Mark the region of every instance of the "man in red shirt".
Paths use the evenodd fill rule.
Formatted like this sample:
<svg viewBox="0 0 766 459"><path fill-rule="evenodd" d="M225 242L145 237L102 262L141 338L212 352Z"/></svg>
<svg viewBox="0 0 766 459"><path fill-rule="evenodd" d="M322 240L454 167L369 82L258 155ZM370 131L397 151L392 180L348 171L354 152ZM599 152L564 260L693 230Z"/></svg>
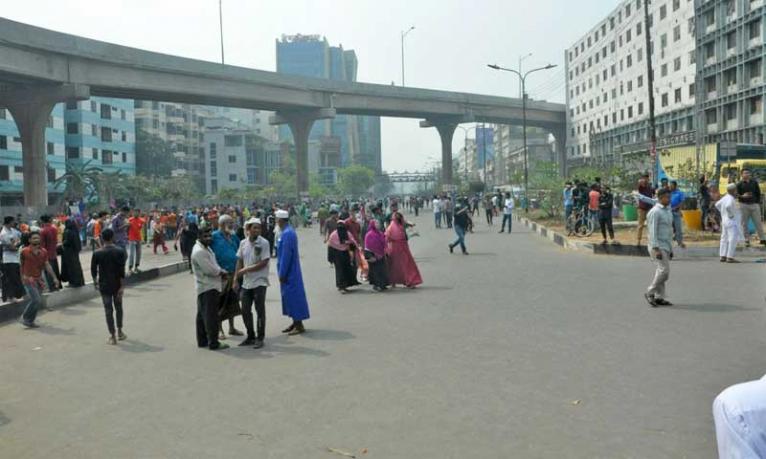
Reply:
<svg viewBox="0 0 766 459"><path fill-rule="evenodd" d="M39 308L42 304L41 293L45 285L42 278L43 269L47 272L51 279L55 279L55 274L49 261L47 250L41 247L41 234L37 232L32 232L29 237L29 241L30 245L21 250L20 257L20 270L22 281L26 291L30 298L30 302L23 311L21 322L26 328L36 328L39 326L34 323ZM56 287L60 288L60 282L56 278L55 283Z"/></svg>
<svg viewBox="0 0 766 459"><path fill-rule="evenodd" d="M598 184L595 183L591 185L591 189L588 195L588 202L589 216L593 224L594 229L598 226L599 208L599 203L601 194L600 189Z"/></svg>
<svg viewBox="0 0 766 459"><path fill-rule="evenodd" d="M139 209L135 209L132 213L132 215L128 220L129 227L128 230L128 250L129 258L128 263L129 271L135 273L139 272L139 267L141 259L142 229L146 222L146 220L142 217Z"/></svg>
<svg viewBox="0 0 766 459"><path fill-rule="evenodd" d="M40 219L42 226L40 233L41 247L47 252L48 260L54 274L46 276L47 283L48 287L51 292L57 290L56 284L60 284L60 272L57 258L58 236L58 231L55 225L52 224L51 216L47 215L42 215Z"/></svg>

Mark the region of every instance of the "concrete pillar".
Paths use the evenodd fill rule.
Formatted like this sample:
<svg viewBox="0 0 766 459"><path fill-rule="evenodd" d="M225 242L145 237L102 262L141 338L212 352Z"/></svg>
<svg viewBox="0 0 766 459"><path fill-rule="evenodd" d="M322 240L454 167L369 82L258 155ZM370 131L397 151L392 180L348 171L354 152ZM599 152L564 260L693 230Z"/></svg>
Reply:
<svg viewBox="0 0 766 459"><path fill-rule="evenodd" d="M435 125L441 140L442 153L441 160L442 166L441 177L443 185L452 185L453 181L452 172L453 174L452 159L452 144L453 136L457 126L457 124L439 124Z"/></svg>
<svg viewBox="0 0 766 459"><path fill-rule="evenodd" d="M41 208L48 206L47 173L47 160L45 132L52 109L56 103L72 100L81 100L88 99L90 95L88 87L79 85L62 85L20 90L0 91L0 106L6 107L13 117L22 141L23 177L24 205L29 208Z"/></svg>
<svg viewBox="0 0 766 459"><path fill-rule="evenodd" d="M301 197L308 193L309 187L308 154L308 141L311 130L315 121L319 119L335 118L335 109L307 109L305 110L299 110L281 111L270 118L270 124L274 125L287 124L292 134L296 152L296 179L298 196Z"/></svg>
<svg viewBox="0 0 766 459"><path fill-rule="evenodd" d="M551 132L555 139L555 154L557 158L559 168L559 172L561 177L567 177L567 166L566 143L566 128L551 130Z"/></svg>

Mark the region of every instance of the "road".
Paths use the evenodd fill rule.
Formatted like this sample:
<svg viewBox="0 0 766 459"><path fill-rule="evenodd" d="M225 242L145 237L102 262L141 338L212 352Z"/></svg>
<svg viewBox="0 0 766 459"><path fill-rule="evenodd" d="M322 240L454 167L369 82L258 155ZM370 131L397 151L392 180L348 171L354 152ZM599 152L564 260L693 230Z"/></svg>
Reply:
<svg viewBox="0 0 766 459"><path fill-rule="evenodd" d="M325 250L314 230L300 230L302 261L312 313L305 336L285 337L278 332L288 321L281 316L277 286L269 288L266 348L259 350L235 347L221 353L197 349L194 340L195 297L191 275L181 274L137 286L126 293L126 343L108 347L102 307L94 301L42 314L40 330L25 330L13 322L0 327L0 455L5 458L190 458L194 457L343 458L326 447L375 458L717 457L710 403L724 387L764 375L764 264L721 265L715 260L674 262L669 293L676 306L651 310L641 296L654 270L648 259L574 254L520 229L508 236L482 225L467 238L471 255L448 254L449 230L433 230L430 213L418 218L421 235L410 242L426 283L420 289L374 294L367 286L345 297L335 292L333 271L325 264Z"/></svg>

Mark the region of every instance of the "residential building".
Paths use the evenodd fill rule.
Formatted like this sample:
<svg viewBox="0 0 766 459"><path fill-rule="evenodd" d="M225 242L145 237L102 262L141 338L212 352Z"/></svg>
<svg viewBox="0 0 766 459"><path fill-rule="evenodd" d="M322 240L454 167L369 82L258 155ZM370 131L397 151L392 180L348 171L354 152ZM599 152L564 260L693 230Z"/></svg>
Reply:
<svg viewBox="0 0 766 459"><path fill-rule="evenodd" d="M568 109L568 123L567 157L570 165L592 161L622 161L626 155L648 156L648 125L649 103L647 68L646 25L643 0L624 0L612 12L566 50L565 57L567 81L566 97ZM649 5L651 32L652 63L654 72L654 92L657 138L662 139L693 131L696 94L695 79L697 55L695 44L695 7L692 0L654 0Z"/></svg>
<svg viewBox="0 0 766 459"><path fill-rule="evenodd" d="M353 164L361 164L371 168L377 173L381 173L380 117L367 117L347 115L338 115L333 119L316 121L309 136L309 165L316 165L317 169L310 169L310 173L318 173L324 183L333 183L337 168L344 167ZM277 72L281 73L328 79L339 81L354 82L357 78L358 61L354 50L346 50L341 46L330 46L326 39L317 35L283 35L281 40L276 40ZM292 141L291 134L286 126L279 128L279 140ZM339 156L335 162L335 145L339 145Z"/></svg>
<svg viewBox="0 0 766 459"><path fill-rule="evenodd" d="M65 106L64 118L65 126L65 150L67 162L101 168L105 172L120 172L127 175L136 175L135 150L134 100L93 97L89 100L68 102Z"/></svg>
<svg viewBox="0 0 766 459"><path fill-rule="evenodd" d="M276 143L255 133L252 127L227 118L215 117L206 119L205 124L203 147L204 169L204 186L206 194L215 194L224 189L243 189L248 187L268 185L271 172L279 170L281 156L289 145Z"/></svg>
<svg viewBox="0 0 766 459"><path fill-rule="evenodd" d="M696 0L694 4L697 30L697 93L699 102L696 113L700 132L699 141L703 144L731 141L741 144L764 144L766 120L764 116L764 99L766 95L764 76L766 69L766 49L763 44L766 33L766 8L764 0Z"/></svg>
<svg viewBox="0 0 766 459"><path fill-rule="evenodd" d="M19 205L23 203L23 166L21 140L19 132L8 109L0 108L0 205ZM66 169L65 160L64 104L57 104L52 110L45 133L46 143L46 155L48 171L48 193L60 192L64 188L54 189L54 181L63 175Z"/></svg>

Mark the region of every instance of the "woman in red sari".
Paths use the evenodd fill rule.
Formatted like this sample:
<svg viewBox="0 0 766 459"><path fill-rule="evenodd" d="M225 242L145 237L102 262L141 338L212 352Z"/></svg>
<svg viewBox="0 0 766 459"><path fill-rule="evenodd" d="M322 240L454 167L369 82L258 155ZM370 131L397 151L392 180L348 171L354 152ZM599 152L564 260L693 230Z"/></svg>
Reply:
<svg viewBox="0 0 766 459"><path fill-rule="evenodd" d="M386 230L386 239L387 243L386 254L388 257L388 269L389 281L393 288L397 284L402 284L410 288L415 288L415 286L422 284L422 279L409 247L405 230L404 219L401 213L395 212L392 217L391 222Z"/></svg>

